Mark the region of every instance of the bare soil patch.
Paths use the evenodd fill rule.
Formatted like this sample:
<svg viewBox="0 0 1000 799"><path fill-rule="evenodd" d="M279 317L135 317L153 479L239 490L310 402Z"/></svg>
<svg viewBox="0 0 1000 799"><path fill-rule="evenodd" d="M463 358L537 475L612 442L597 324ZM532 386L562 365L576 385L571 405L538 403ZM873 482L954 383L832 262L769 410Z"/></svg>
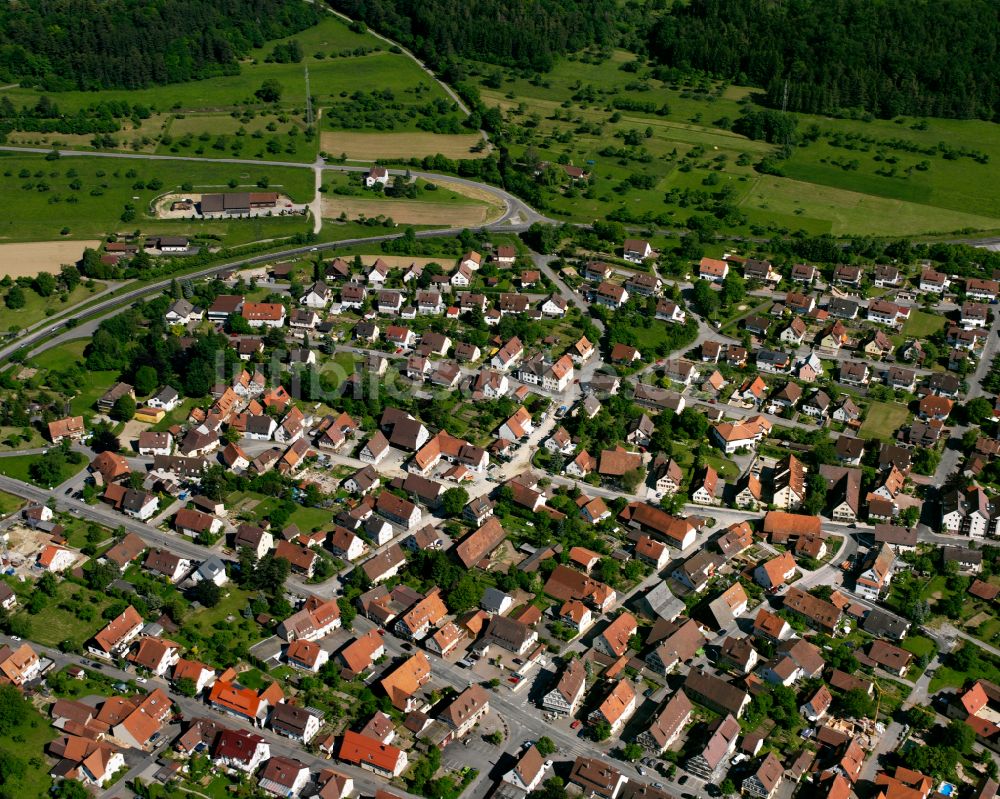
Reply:
<svg viewBox="0 0 1000 799"><path fill-rule="evenodd" d="M76 263L82 256L85 248L97 248L101 242L97 240L67 240L63 241L0 244L0 275L9 275L13 278L22 277L32 277L42 272L58 273L63 265Z"/></svg>

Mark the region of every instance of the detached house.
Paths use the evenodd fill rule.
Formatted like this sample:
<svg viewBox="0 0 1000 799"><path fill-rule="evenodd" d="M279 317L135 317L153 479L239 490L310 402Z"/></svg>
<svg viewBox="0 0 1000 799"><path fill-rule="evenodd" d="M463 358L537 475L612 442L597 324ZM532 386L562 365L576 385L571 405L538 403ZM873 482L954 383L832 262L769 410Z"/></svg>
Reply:
<svg viewBox="0 0 1000 799"><path fill-rule="evenodd" d="M939 295L944 293L950 284L947 275L932 268L927 267L922 270L920 277L919 286L921 292L931 293Z"/></svg>
<svg viewBox="0 0 1000 799"><path fill-rule="evenodd" d="M723 282L728 275L729 271L729 265L727 261L704 257L700 261L698 267L698 274L699 278L715 282Z"/></svg>
<svg viewBox="0 0 1000 799"><path fill-rule="evenodd" d="M628 302L629 295L628 291L623 287L606 281L599 284L594 293L594 302L609 308L616 309Z"/></svg>
<svg viewBox="0 0 1000 799"><path fill-rule="evenodd" d="M624 259L633 263L641 263L653 254L653 250L648 241L635 239L626 239L623 246L623 255Z"/></svg>

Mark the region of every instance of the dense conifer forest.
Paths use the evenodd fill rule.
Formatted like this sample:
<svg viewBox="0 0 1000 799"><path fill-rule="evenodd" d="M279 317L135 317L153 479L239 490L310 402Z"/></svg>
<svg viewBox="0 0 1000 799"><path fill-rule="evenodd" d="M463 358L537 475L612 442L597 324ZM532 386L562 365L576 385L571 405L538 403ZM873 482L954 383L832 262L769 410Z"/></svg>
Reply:
<svg viewBox="0 0 1000 799"><path fill-rule="evenodd" d="M0 5L0 82L18 82L52 91L77 89L136 88L239 72L237 60L268 41L295 33L316 23L319 12L315 6L298 0L23 0Z"/></svg>

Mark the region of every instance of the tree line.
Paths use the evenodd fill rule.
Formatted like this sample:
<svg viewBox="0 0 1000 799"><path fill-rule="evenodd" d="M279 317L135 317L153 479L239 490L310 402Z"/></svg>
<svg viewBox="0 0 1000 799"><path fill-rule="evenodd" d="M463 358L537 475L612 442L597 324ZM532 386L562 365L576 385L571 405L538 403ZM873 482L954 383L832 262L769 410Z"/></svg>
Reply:
<svg viewBox="0 0 1000 799"><path fill-rule="evenodd" d="M651 27L648 44L650 55L663 64L680 70L699 70L729 80L766 89L766 101L771 107L810 113L825 113L845 109L864 109L880 117L910 115L997 120L1000 113L1000 17L992 0L943 0L933 3L892 0L800 0L778 4L767 0L695 0L676 4Z"/></svg>
<svg viewBox="0 0 1000 799"><path fill-rule="evenodd" d="M130 89L239 73L238 60L270 40L286 37L318 23L319 11L315 5L294 0L174 0L168 3L145 0L29 0L0 7L0 80L55 91L118 88Z"/></svg>

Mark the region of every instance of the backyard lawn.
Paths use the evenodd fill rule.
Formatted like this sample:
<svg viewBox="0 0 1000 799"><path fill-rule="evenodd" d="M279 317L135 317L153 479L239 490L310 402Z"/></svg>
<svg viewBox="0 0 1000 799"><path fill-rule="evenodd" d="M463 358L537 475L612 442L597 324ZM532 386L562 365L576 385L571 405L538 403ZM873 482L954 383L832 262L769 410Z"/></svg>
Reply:
<svg viewBox="0 0 1000 799"><path fill-rule="evenodd" d="M935 648L932 639L924 636L916 635L907 637L902 644L902 648L911 653L917 657L925 656L929 658L933 653Z"/></svg>
<svg viewBox="0 0 1000 799"><path fill-rule="evenodd" d="M897 403L875 402L870 404L866 418L859 431L859 436L865 439L874 438L891 439L895 431L907 420L909 413L905 406Z"/></svg>
<svg viewBox="0 0 1000 799"><path fill-rule="evenodd" d="M933 314L913 309L910 313L909 319L903 325L901 331L904 337L911 337L921 339L926 338L943 328L946 321L945 317L939 314Z"/></svg>

